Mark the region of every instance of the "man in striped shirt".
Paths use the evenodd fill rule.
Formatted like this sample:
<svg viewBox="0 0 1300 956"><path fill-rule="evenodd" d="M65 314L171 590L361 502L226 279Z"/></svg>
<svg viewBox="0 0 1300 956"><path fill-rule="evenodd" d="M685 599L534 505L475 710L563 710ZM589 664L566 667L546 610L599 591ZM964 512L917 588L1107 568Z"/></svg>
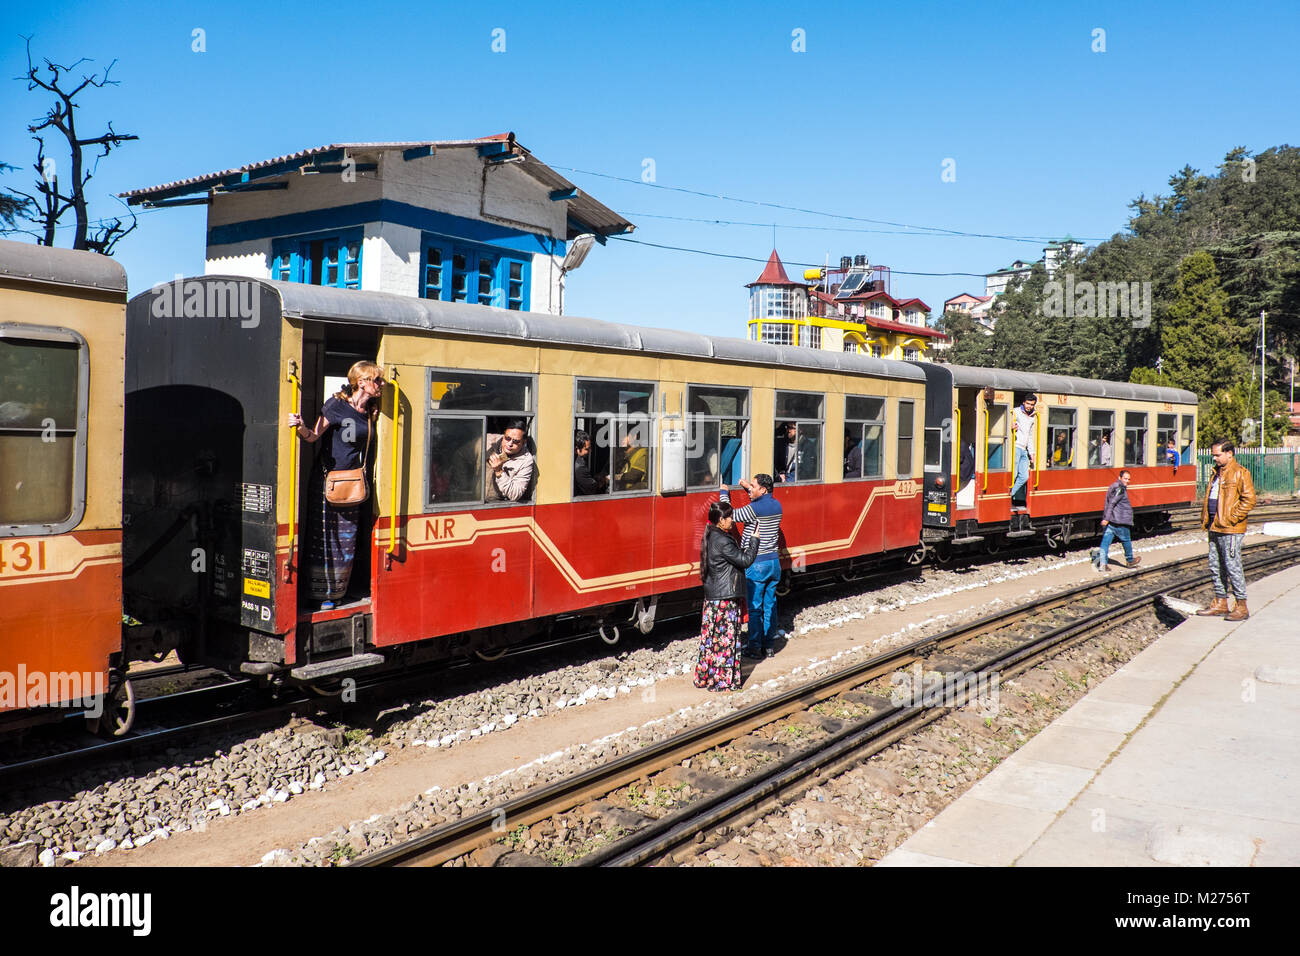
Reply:
<svg viewBox="0 0 1300 956"><path fill-rule="evenodd" d="M733 511L732 520L745 525L744 536L758 535L759 543L757 557L746 571L749 623L748 638L742 656L752 659L773 656L777 631L776 588L781 576L778 546L783 507L771 494L774 484L772 476L758 473L751 482L741 479L740 485L750 496L750 504ZM720 500L729 502L729 491L724 485L720 492Z"/></svg>

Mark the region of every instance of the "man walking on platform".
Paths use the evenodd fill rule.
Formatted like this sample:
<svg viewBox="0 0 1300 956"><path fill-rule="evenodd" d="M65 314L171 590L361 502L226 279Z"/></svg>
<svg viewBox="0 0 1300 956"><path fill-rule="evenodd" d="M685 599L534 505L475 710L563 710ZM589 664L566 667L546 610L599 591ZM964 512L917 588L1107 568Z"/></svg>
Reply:
<svg viewBox="0 0 1300 956"><path fill-rule="evenodd" d="M748 636L742 656L752 659L773 656L777 630L776 591L781 575L778 545L783 508L771 494L775 482L769 474L757 474L751 483L742 479L740 483L750 497L750 504L735 510L732 515L733 522L745 524L745 537L758 536L759 548L755 561L745 569L749 612ZM720 500L729 503L729 493L724 484L720 491Z"/></svg>
<svg viewBox="0 0 1300 956"><path fill-rule="evenodd" d="M1021 404L1014 409L1013 424L1015 447L1015 477L1010 494L1012 514L1027 513L1027 492L1030 473L1033 466L1036 433L1034 426L1035 420L1036 396L1032 393L1025 396Z"/></svg>
<svg viewBox="0 0 1300 956"><path fill-rule="evenodd" d="M1247 516L1256 504L1256 495L1250 471L1235 461L1235 447L1231 441L1217 441L1211 447L1214 470L1203 506L1201 520L1202 526L1208 533L1208 555L1215 597L1212 605L1196 613L1202 616L1224 616L1227 621L1240 621L1248 618L1244 571L1242 563L1242 543L1247 527ZM1236 604L1230 612L1226 594L1230 588Z"/></svg>
<svg viewBox="0 0 1300 956"><path fill-rule="evenodd" d="M1132 506L1127 494L1127 489L1132 474L1125 468L1120 473L1118 479L1107 489L1101 525L1105 528L1099 548L1092 551L1094 562L1100 572L1108 572L1108 555L1110 546L1116 538L1122 543L1128 568L1135 566L1142 560L1134 556L1131 540L1131 528L1134 520Z"/></svg>

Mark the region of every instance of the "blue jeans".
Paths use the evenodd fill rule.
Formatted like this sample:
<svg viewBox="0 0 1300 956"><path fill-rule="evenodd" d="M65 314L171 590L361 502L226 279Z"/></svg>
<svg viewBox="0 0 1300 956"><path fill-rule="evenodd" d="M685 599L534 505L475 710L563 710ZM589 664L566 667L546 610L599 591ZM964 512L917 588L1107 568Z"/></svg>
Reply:
<svg viewBox="0 0 1300 956"><path fill-rule="evenodd" d="M757 558L746 571L746 585L749 609L749 627L745 652L755 656L773 647L777 625L776 606L776 588L781 576L780 560L773 556Z"/></svg>
<svg viewBox="0 0 1300 956"><path fill-rule="evenodd" d="M1117 525L1113 523L1108 523L1103 534L1100 545L1098 563L1099 567L1107 567L1109 548L1113 540L1118 539L1122 544L1127 562L1132 563L1134 556L1131 541L1131 529L1127 526Z"/></svg>
<svg viewBox="0 0 1300 956"><path fill-rule="evenodd" d="M1010 496L1014 504L1021 489L1027 485L1030 475L1029 451L1023 447L1015 446L1015 478L1011 489Z"/></svg>

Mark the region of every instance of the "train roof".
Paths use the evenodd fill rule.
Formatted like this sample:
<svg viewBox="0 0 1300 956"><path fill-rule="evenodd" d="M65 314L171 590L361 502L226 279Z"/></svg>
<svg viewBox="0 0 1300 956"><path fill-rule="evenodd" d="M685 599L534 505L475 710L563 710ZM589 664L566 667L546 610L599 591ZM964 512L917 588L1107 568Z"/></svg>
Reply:
<svg viewBox="0 0 1300 956"><path fill-rule="evenodd" d="M0 239L0 278L70 287L95 289L123 293L127 293L127 278L124 268L110 257L87 251L63 249L28 243Z"/></svg>
<svg viewBox="0 0 1300 956"><path fill-rule="evenodd" d="M758 343L736 338L709 336L691 332L625 325L581 317L518 311L397 295L255 279L279 293L284 316L412 329L613 350L649 353L842 372L924 382L924 373L907 363L847 353ZM240 277L207 277L224 280Z"/></svg>
<svg viewBox="0 0 1300 956"><path fill-rule="evenodd" d="M1180 389L1002 369L949 365L945 367L952 373L954 385L958 387L981 387L1052 394L1067 394L1114 399L1191 404L1196 404L1198 400L1195 393Z"/></svg>

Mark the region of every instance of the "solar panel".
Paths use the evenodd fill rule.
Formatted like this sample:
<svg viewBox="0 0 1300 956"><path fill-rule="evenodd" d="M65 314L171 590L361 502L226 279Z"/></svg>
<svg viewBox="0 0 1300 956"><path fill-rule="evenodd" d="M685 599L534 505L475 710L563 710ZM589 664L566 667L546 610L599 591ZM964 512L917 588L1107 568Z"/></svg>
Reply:
<svg viewBox="0 0 1300 956"><path fill-rule="evenodd" d="M845 280L836 294L835 298L844 298L853 294L863 287L867 278L867 272L860 273L850 274Z"/></svg>

